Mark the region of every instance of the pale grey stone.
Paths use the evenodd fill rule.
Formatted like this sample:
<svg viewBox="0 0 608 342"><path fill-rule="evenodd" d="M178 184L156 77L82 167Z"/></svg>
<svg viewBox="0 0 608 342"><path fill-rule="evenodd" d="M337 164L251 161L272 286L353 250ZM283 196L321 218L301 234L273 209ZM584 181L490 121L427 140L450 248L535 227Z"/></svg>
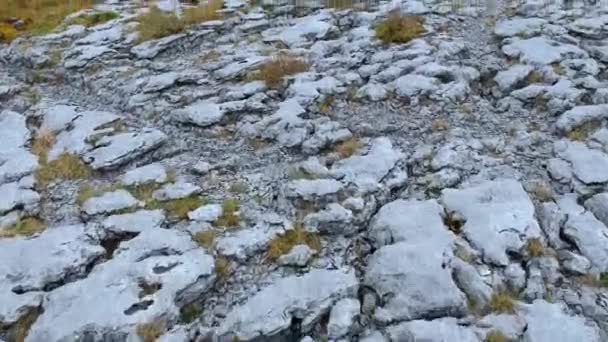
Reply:
<svg viewBox="0 0 608 342"><path fill-rule="evenodd" d="M499 331L509 339L518 340L526 327L526 323L524 319L516 315L502 314L491 314L482 318L476 323L476 327L481 328L485 336L492 331Z"/></svg>
<svg viewBox="0 0 608 342"><path fill-rule="evenodd" d="M541 234L539 226L535 219L535 207L520 183L514 180L504 179L506 180L487 181L483 183L463 189L447 189L442 192L441 200L448 211L461 214L466 221L462 229L464 235L473 247L481 251L486 261L505 266L510 262L506 251L519 251L529 238L539 238Z"/></svg>
<svg viewBox="0 0 608 342"><path fill-rule="evenodd" d="M554 143L554 150L557 155L570 163L572 167L575 176L581 181L586 184L601 183L608 182L608 155L600 151L596 150L590 149L580 142L573 142L565 140L561 140Z"/></svg>
<svg viewBox="0 0 608 342"><path fill-rule="evenodd" d="M585 212L581 214L569 214L563 230L563 234L576 245L579 251L590 260L592 264L602 272L608 272L608 229L603 223L596 219L594 215L590 212Z"/></svg>
<svg viewBox="0 0 608 342"><path fill-rule="evenodd" d="M567 250L559 250L558 255L564 269L571 274L578 275L583 275L588 274L591 268L591 263L588 259L583 256L579 255Z"/></svg>
<svg viewBox="0 0 608 342"><path fill-rule="evenodd" d="M166 201L173 200L187 197L196 194L200 193L202 189L198 186L194 184L186 182L177 182L164 185L163 187L153 192L152 196L155 200Z"/></svg>
<svg viewBox="0 0 608 342"><path fill-rule="evenodd" d="M494 79L498 86L501 91L509 91L515 88L523 82L526 78L534 69L534 68L528 65L516 64L503 71L498 72Z"/></svg>
<svg viewBox="0 0 608 342"><path fill-rule="evenodd" d="M552 158L547 161L547 170L553 179L559 182L566 183L570 181L572 177L572 170L570 166L567 162L562 159L558 158Z"/></svg>
<svg viewBox="0 0 608 342"><path fill-rule="evenodd" d="M110 213L125 209L132 208L140 204L138 200L133 197L130 193L122 189L111 192L107 192L102 195L88 199L82 204L82 210L88 215L96 215Z"/></svg>
<svg viewBox="0 0 608 342"><path fill-rule="evenodd" d="M307 43L311 38L316 39L323 39L329 32L332 27L329 23L325 22L326 14L320 14L318 15L305 17L297 20L296 24L282 31L278 38L291 48L299 47Z"/></svg>
<svg viewBox="0 0 608 342"><path fill-rule="evenodd" d="M2 215L17 208L29 213L33 213L37 210L40 199L40 195L29 187L23 187L19 182L13 182L0 185L0 208L0 215Z"/></svg>
<svg viewBox="0 0 608 342"><path fill-rule="evenodd" d="M53 132L58 132L66 128L72 121L76 119L78 115L76 107L68 105L62 105L53 105L47 108L43 112L43 120L41 125L41 129L49 130Z"/></svg>
<svg viewBox="0 0 608 342"><path fill-rule="evenodd" d="M522 36L527 37L532 36L541 32L542 26L548 22L544 19L538 18L508 18L510 19L499 21L494 28L494 32L497 36L502 37Z"/></svg>
<svg viewBox="0 0 608 342"><path fill-rule="evenodd" d="M292 266L303 267L307 265L309 261L316 252L307 245L295 245L287 254L281 255L277 261L278 265L288 266Z"/></svg>
<svg viewBox="0 0 608 342"><path fill-rule="evenodd" d="M131 48L131 53L135 55L138 59L150 59L155 57L161 52L167 49L175 43L180 40L186 36L185 34L178 34L169 36L155 40L146 41Z"/></svg>
<svg viewBox="0 0 608 342"><path fill-rule="evenodd" d="M586 123L596 121L600 121L608 118L608 104L602 104L598 105L584 105L575 107L565 112L561 115L556 123L557 128L564 132L568 132Z"/></svg>
<svg viewBox="0 0 608 342"><path fill-rule="evenodd" d="M587 209L593 213L597 219L601 221L604 225L608 226L608 193L599 193L585 201L584 205L586 209Z"/></svg>
<svg viewBox="0 0 608 342"><path fill-rule="evenodd" d="M525 330L523 339L526 341L543 342L564 341L579 341L600 342L599 330L596 324L587 320L581 316L572 316L565 313L566 308L564 304L560 303L551 304L543 300L536 300L531 304L523 306L521 311L527 323L527 329Z"/></svg>
<svg viewBox="0 0 608 342"><path fill-rule="evenodd" d="M425 320L415 320L398 324L394 326L389 327L387 331L391 341L415 342L420 341L448 341L471 342L482 342L473 330L459 324L455 318L449 317L429 321Z"/></svg>
<svg viewBox="0 0 608 342"><path fill-rule="evenodd" d="M121 177L122 184L129 186L136 186L148 183L164 183L167 179L167 173L164 166L159 163L153 163L144 166L129 170Z"/></svg>
<svg viewBox="0 0 608 342"><path fill-rule="evenodd" d="M333 306L331 310L327 327L328 333L328 337L331 339L338 339L348 334L356 318L360 312L360 303L357 299L349 298L345 298L340 300Z"/></svg>
<svg viewBox="0 0 608 342"><path fill-rule="evenodd" d="M553 40L542 37L534 37L527 39L511 38L507 44L502 46L502 52L509 57L514 58L519 58L520 62L524 63L546 65L553 63L559 62L564 59L575 58L587 58L588 56L586 52L580 48L574 45L561 43Z"/></svg>
<svg viewBox="0 0 608 342"><path fill-rule="evenodd" d="M314 232L319 232L327 234L350 234L354 233L357 227L352 224L353 216L351 211L343 207L337 203L329 203L325 209L315 213L308 214L304 219L304 226L306 230Z"/></svg>
<svg viewBox="0 0 608 342"><path fill-rule="evenodd" d="M113 169L130 161L160 146L168 138L165 134L158 130L154 129L145 129L140 132L126 133L119 134L112 136L105 136L95 143L95 147L84 156L85 161L89 163L93 169L102 170Z"/></svg>
<svg viewBox="0 0 608 342"><path fill-rule="evenodd" d="M175 116L176 120L186 123L191 123L203 127L207 127L219 122L223 117L225 113L221 108L219 104L207 101L199 101L175 112Z"/></svg>
<svg viewBox="0 0 608 342"><path fill-rule="evenodd" d="M188 219L196 221L213 222L217 220L221 216L223 212L222 205L220 204L209 204L198 208L188 213Z"/></svg>
<svg viewBox="0 0 608 342"><path fill-rule="evenodd" d="M160 228L166 218L161 210L140 210L133 213L114 215L108 217L102 221L102 226L106 231L119 234L127 232L130 233L138 233L148 229Z"/></svg>
<svg viewBox="0 0 608 342"><path fill-rule="evenodd" d="M412 74L408 74L397 79L391 84L392 89L394 89L398 95L410 97L429 94L437 90L439 81L435 78L419 75Z"/></svg>
<svg viewBox="0 0 608 342"><path fill-rule="evenodd" d="M488 284L476 269L470 264L458 259L454 259L452 265L454 272L454 280L462 291L466 294L468 298L474 302L477 307L485 307L489 302L492 295L492 286Z"/></svg>
<svg viewBox="0 0 608 342"><path fill-rule="evenodd" d="M314 269L302 276L291 276L280 279L266 287L242 304L233 308L222 323L219 330L222 333L233 332L240 340L249 341L261 336L272 336L288 328L294 314L302 320L302 328L306 331L317 318L327 311L336 300L354 294L359 286L353 270L340 269L336 270L328 270Z"/></svg>
<svg viewBox="0 0 608 342"><path fill-rule="evenodd" d="M286 196L292 198L300 198L304 200L311 200L328 197L333 197L345 187L341 182L331 179L320 179L308 180L302 179L300 180L295 180L288 183L285 190Z"/></svg>

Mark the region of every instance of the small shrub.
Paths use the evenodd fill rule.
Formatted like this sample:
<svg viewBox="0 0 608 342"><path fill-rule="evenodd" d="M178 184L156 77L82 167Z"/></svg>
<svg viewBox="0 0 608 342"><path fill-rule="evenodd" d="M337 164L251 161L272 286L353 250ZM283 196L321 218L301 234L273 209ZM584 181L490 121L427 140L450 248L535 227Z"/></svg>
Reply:
<svg viewBox="0 0 608 342"><path fill-rule="evenodd" d="M566 73L565 69L564 68L561 64L557 63L552 63L554 64L551 64L553 71L558 75L565 75Z"/></svg>
<svg viewBox="0 0 608 342"><path fill-rule="evenodd" d="M336 145L335 150L342 159L347 158L352 156L360 147L360 141L355 137L351 137L351 138Z"/></svg>
<svg viewBox="0 0 608 342"><path fill-rule="evenodd" d="M388 18L379 24L376 28L376 37L385 43L406 43L418 37L426 32L426 30L423 25L425 20L419 16L406 15L398 12L394 12L388 16Z"/></svg>
<svg viewBox="0 0 608 342"><path fill-rule="evenodd" d="M37 218L33 217L19 219L15 224L0 230L0 238L6 238L18 236L30 236L42 231L45 229L45 225L42 221Z"/></svg>
<svg viewBox="0 0 608 342"><path fill-rule="evenodd" d="M146 13L140 15L137 19L139 23L138 28L139 35L138 39L141 42L153 39L156 39L182 32L185 28L184 22L177 17L174 13L167 13L162 11L156 7L152 6Z"/></svg>
<svg viewBox="0 0 608 342"><path fill-rule="evenodd" d="M508 342L508 339L501 331L497 330L492 330L486 335L485 342Z"/></svg>
<svg viewBox="0 0 608 342"><path fill-rule="evenodd" d="M168 212L169 216L180 219L186 219L188 212L192 211L200 207L205 204L205 200L197 195L192 195L187 197L168 201L164 201L152 200L146 204L149 209L163 209Z"/></svg>
<svg viewBox="0 0 608 342"><path fill-rule="evenodd" d="M223 202L222 207L222 214L215 222L215 226L226 228L230 228L238 226L239 222L239 218L237 213L239 209L239 201L232 199L228 199Z"/></svg>
<svg viewBox="0 0 608 342"><path fill-rule="evenodd" d="M83 14L76 17L69 21L70 24L78 25L82 25L86 27L90 27L110 21L115 19L119 17L118 13L111 11L104 12L97 12L90 14Z"/></svg>
<svg viewBox="0 0 608 342"><path fill-rule="evenodd" d="M39 185L43 187L56 180L70 180L83 179L89 177L91 173L91 170L81 159L74 155L66 153L63 153L55 160L48 162L41 162L39 168L36 173L36 178Z"/></svg>
<svg viewBox="0 0 608 342"><path fill-rule="evenodd" d="M289 252L295 245L306 244L312 249L317 251L321 251L321 241L319 236L314 233L305 231L302 226L297 226L296 228L286 231L284 235L276 237L269 242L267 253L267 259L272 262L276 261L281 256Z"/></svg>
<svg viewBox="0 0 608 342"><path fill-rule="evenodd" d="M540 257L544 255L545 253L543 245L539 238L532 238L528 239L525 247L527 254L531 257Z"/></svg>
<svg viewBox="0 0 608 342"><path fill-rule="evenodd" d="M261 66L258 72L260 78L265 81L266 85L270 88L276 89L281 87L283 83L283 79L288 76L307 71L309 68L309 64L304 60L297 57L286 55L279 55L272 58L272 59Z"/></svg>
<svg viewBox="0 0 608 342"><path fill-rule="evenodd" d="M213 246L215 242L216 235L217 235L215 231L211 230L207 230L205 231L200 231L193 235L193 240L200 246L205 248L209 250L209 249L213 248Z"/></svg>
<svg viewBox="0 0 608 342"><path fill-rule="evenodd" d="M506 292L501 292L499 293L494 293L490 300L489 306L491 311L495 313L504 313L511 314L515 313L515 304L513 298L511 294Z"/></svg>
<svg viewBox="0 0 608 342"><path fill-rule="evenodd" d="M137 335L142 338L143 342L155 342L165 331L166 327L163 321L158 320L148 323L139 324L136 329Z"/></svg>
<svg viewBox="0 0 608 342"><path fill-rule="evenodd" d="M184 323L188 324L193 322L200 316L202 312L200 308L196 305L193 303L185 306L180 309L180 320Z"/></svg>

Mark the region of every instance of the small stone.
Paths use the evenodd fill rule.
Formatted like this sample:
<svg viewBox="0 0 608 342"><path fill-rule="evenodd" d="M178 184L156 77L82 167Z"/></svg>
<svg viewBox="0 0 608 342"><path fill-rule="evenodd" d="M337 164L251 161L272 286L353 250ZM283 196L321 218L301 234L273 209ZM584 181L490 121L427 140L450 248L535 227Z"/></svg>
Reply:
<svg viewBox="0 0 608 342"><path fill-rule="evenodd" d="M195 210L188 213L188 218L194 221L213 222L217 220L222 214L223 210L221 204L208 204L210 205L205 205Z"/></svg>
<svg viewBox="0 0 608 342"><path fill-rule="evenodd" d="M337 339L347 335L360 312L360 304L357 299L345 298L336 303L331 310L329 320L327 327L328 335L329 339Z"/></svg>
<svg viewBox="0 0 608 342"><path fill-rule="evenodd" d="M87 199L82 206L83 211L88 215L96 215L110 213L125 209L132 208L140 204L130 193L122 189L111 192L107 192L100 196Z"/></svg>
<svg viewBox="0 0 608 342"><path fill-rule="evenodd" d="M186 182L176 182L178 183L167 184L158 190L154 191L153 198L157 200L164 201L173 200L187 197L201 192L201 188L199 186Z"/></svg>
<svg viewBox="0 0 608 342"><path fill-rule="evenodd" d="M163 165L159 163L153 163L127 171L121 178L121 182L125 185L130 186L135 186L144 184L152 182L157 183L164 183L167 179L167 174L165 169Z"/></svg>
<svg viewBox="0 0 608 342"><path fill-rule="evenodd" d="M302 267L306 266L310 259L316 252L306 245L296 245L286 254L278 258L277 264L284 266L293 266Z"/></svg>

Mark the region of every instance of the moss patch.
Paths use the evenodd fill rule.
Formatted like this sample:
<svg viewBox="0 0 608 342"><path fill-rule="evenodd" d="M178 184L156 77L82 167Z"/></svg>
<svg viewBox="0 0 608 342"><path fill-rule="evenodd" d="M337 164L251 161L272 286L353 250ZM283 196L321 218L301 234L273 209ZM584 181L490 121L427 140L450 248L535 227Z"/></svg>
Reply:
<svg viewBox="0 0 608 342"><path fill-rule="evenodd" d="M321 239L317 234L306 231L300 226L288 231L284 235L276 237L269 242L267 253L267 259L272 262L276 261L281 256L291 251L294 246L302 244L307 244L312 250L321 251Z"/></svg>
<svg viewBox="0 0 608 342"><path fill-rule="evenodd" d="M205 200L197 195L192 195L184 198L167 201L163 201L153 200L147 203L147 209L162 209L166 210L169 216L180 219L186 219L188 212L192 211L196 209L205 204Z"/></svg>
<svg viewBox="0 0 608 342"><path fill-rule="evenodd" d="M376 27L376 37L385 43L406 43L420 36L426 32L426 30L423 25L425 20L419 16L407 15L397 12L391 14L382 22Z"/></svg>

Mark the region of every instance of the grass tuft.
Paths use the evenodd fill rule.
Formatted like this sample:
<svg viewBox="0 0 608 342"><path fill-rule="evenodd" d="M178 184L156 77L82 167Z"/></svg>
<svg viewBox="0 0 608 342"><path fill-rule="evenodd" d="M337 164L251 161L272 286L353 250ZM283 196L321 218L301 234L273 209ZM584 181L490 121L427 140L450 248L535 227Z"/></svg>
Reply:
<svg viewBox="0 0 608 342"><path fill-rule="evenodd" d="M395 12L390 14L387 18L376 27L376 37L385 43L406 43L418 37L426 32L426 30L423 25L425 20L420 16L406 15L399 12Z"/></svg>
<svg viewBox="0 0 608 342"><path fill-rule="evenodd" d="M212 249L214 245L216 236L217 236L216 232L212 230L208 230L204 231L200 231L193 235L193 241L195 241L198 245L207 249L208 250Z"/></svg>
<svg viewBox="0 0 608 342"><path fill-rule="evenodd" d="M515 312L515 305L514 300L511 294L507 292L501 292L499 293L494 293L490 300L489 307L491 311L495 313L499 313L514 314Z"/></svg>
<svg viewBox="0 0 608 342"><path fill-rule="evenodd" d="M137 325L136 330L137 335L145 342L154 342L165 332L166 326L164 322L160 320L157 320L149 323L145 323Z"/></svg>
<svg viewBox="0 0 608 342"><path fill-rule="evenodd" d="M283 81L285 77L304 72L308 70L310 66L304 59L298 57L282 54L275 56L269 61L263 64L258 71L258 75L259 79L263 80L269 88L276 89L280 88L283 84Z"/></svg>
<svg viewBox="0 0 608 342"><path fill-rule="evenodd" d="M219 256L215 258L215 266L216 280L220 282L224 282L229 276L231 272L231 264L229 260L225 257L221 256Z"/></svg>
<svg viewBox="0 0 608 342"><path fill-rule="evenodd" d="M544 247L540 239L536 238L529 238L526 243L525 247L527 254L531 257L540 257L544 255L545 253Z"/></svg>
<svg viewBox="0 0 608 342"><path fill-rule="evenodd" d="M28 217L20 219L14 224L6 228L0 230L0 238L9 238L17 236L30 236L35 234L44 230L46 226L40 219L33 217Z"/></svg>
<svg viewBox="0 0 608 342"><path fill-rule="evenodd" d="M336 145L335 150L338 155L342 158L348 158L352 156L360 147L360 141L355 137L351 137L351 138Z"/></svg>
<svg viewBox="0 0 608 342"><path fill-rule="evenodd" d="M584 141L594 132L601 127L601 122L593 120L595 121L589 121L577 127L570 131L567 135L568 139L575 141Z"/></svg>
<svg viewBox="0 0 608 342"><path fill-rule="evenodd" d="M169 216L180 219L186 219L188 212L192 211L200 207L205 204L205 200L197 195L192 195L184 198L167 201L163 201L153 200L147 203L147 207L150 209L162 209L166 210Z"/></svg>
<svg viewBox="0 0 608 342"><path fill-rule="evenodd" d="M222 207L222 215L215 221L215 225L219 227L228 228L238 227L240 220L239 221L238 211L240 206L238 201L234 199L228 199L223 202Z"/></svg>
<svg viewBox="0 0 608 342"><path fill-rule="evenodd" d="M296 228L286 231L284 235L276 237L269 242L267 253L267 259L272 262L276 261L281 256L289 252L295 245L306 244L312 249L317 251L321 251L321 241L319 236L314 233L305 231L299 224Z"/></svg>
<svg viewBox="0 0 608 342"><path fill-rule="evenodd" d="M508 342L508 339L501 331L497 330L492 330L486 335L485 342Z"/></svg>
<svg viewBox="0 0 608 342"><path fill-rule="evenodd" d="M86 27L91 27L97 25L116 19L120 17L118 13L111 11L104 12L97 12L89 14L83 14L76 17L70 20L69 24L76 25L82 25Z"/></svg>

